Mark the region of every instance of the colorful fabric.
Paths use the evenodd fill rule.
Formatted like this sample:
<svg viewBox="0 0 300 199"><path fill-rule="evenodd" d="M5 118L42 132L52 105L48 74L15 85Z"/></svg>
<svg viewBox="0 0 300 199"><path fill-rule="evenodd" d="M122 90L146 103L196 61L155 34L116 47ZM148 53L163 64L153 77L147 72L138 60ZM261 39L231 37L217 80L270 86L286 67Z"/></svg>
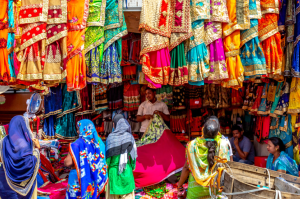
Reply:
<svg viewBox="0 0 300 199"><path fill-rule="evenodd" d="M180 86L185 84L188 83L188 73L187 66L185 58L184 48L184 44L182 43L181 43L173 49L172 50L170 53L171 55L171 60L170 73L169 84L173 86Z"/></svg>
<svg viewBox="0 0 300 199"><path fill-rule="evenodd" d="M168 107L168 108L172 108L173 104L173 91L172 93L173 89L172 86L168 85L163 85L162 87L156 90L156 97L158 101L161 101L165 103Z"/></svg>
<svg viewBox="0 0 300 199"><path fill-rule="evenodd" d="M66 197L66 190L68 185L68 181L64 180L62 180L56 183L51 183L51 182L47 184L47 185L40 188L38 188L38 190L44 192L51 193L48 197L51 199L65 199ZM72 175L73 171L77 172L76 171L75 169L73 170L71 170L69 176L74 176ZM45 197L44 199L46 199ZM69 178L70 180L70 177Z"/></svg>
<svg viewBox="0 0 300 199"><path fill-rule="evenodd" d="M287 174L293 175L298 177L299 176L298 171L298 166L295 161L291 158L283 151L281 151L280 156L273 162L274 155L272 154L271 154L268 156L266 168L269 169L276 171L281 170L286 171Z"/></svg>
<svg viewBox="0 0 300 199"><path fill-rule="evenodd" d="M207 159L208 149L206 146L206 139L204 138L199 138L199 137L189 143L186 150L187 158L187 162L189 166L191 173L195 179L196 182L200 185L205 187L209 185L209 182L211 179L216 173L216 171L208 168L208 161ZM227 160L230 160L229 153L229 147L227 141L220 138L222 137L220 133L213 139L213 140L217 142L217 150L216 155L217 153L220 158L223 158Z"/></svg>
<svg viewBox="0 0 300 199"><path fill-rule="evenodd" d="M162 181L171 175L177 172L181 171L185 163L184 153L184 149L183 145L179 142L172 132L168 129L161 117L155 115L149 127L145 132L144 137L144 141L139 143L139 147L137 149L138 156L134 173L135 184L137 188L144 187L156 184ZM159 132L157 132L158 126L159 128ZM160 131L162 133L160 136ZM144 166L147 165L147 168Z"/></svg>
<svg viewBox="0 0 300 199"><path fill-rule="evenodd" d="M164 194L168 192L167 188L166 187L166 183L167 182L163 181L161 183L154 185L146 187L143 188L144 192L148 195L156 198L161 198L165 195Z"/></svg>
<svg viewBox="0 0 300 199"><path fill-rule="evenodd" d="M2 162L1 170L6 172L1 172L3 177L1 179L1 188L3 188L3 185L10 185L5 188L15 191L19 196L17 197L31 198L35 191L34 190L36 186L36 176L38 172L40 160L40 156L38 149L34 149L33 139L33 135L29 127L29 121L21 116L14 116L10 122L9 126L9 131L8 135L4 139L0 141L0 155ZM0 192L0 196L2 199L5 195Z"/></svg>
<svg viewBox="0 0 300 199"><path fill-rule="evenodd" d="M293 114L298 113L300 113L300 95L299 91L300 87L300 82L299 78L293 77L292 80L290 88L290 92L289 99L288 109L287 113Z"/></svg>
<svg viewBox="0 0 300 199"><path fill-rule="evenodd" d="M264 53L261 47L258 37L258 20L256 19L251 19L250 21L251 25L250 29L241 31L241 46L242 46L240 54L241 60L244 67L245 73L244 71L245 77L245 79L249 79L253 76L261 75L265 75L267 74L266 67L266 61L264 55Z"/></svg>
<svg viewBox="0 0 300 199"><path fill-rule="evenodd" d="M205 33L204 26L204 19L202 20L198 20L192 23L193 36L190 38L189 42L188 51L186 55L188 71L189 75L188 80L190 84L196 83L200 83L201 82L207 77L208 73L209 64L208 55L207 49L204 42L204 37ZM192 5L196 2L191 1Z"/></svg>
<svg viewBox="0 0 300 199"><path fill-rule="evenodd" d="M100 82L100 70L102 59L104 48L104 28L105 16L106 0L98 0L94 1L89 1L89 12L87 20L87 26L85 37L85 54L87 69L87 82L91 83Z"/></svg>
<svg viewBox="0 0 300 199"><path fill-rule="evenodd" d="M67 193L67 198L98 198L105 188L108 180L106 159L105 152L105 146L98 134L92 121L84 119L77 123L79 130L79 138L75 142L71 143L69 149L76 169L76 173L73 169L69 177Z"/></svg>
<svg viewBox="0 0 300 199"><path fill-rule="evenodd" d="M131 111L138 110L140 103L140 85L138 84L134 84L136 85L130 85L130 86L126 92L124 91L124 106L123 110L126 111Z"/></svg>
<svg viewBox="0 0 300 199"><path fill-rule="evenodd" d="M110 110L115 110L123 107L123 93L124 87L122 83L117 83L109 86L108 89L107 94L108 106Z"/></svg>
<svg viewBox="0 0 300 199"><path fill-rule="evenodd" d="M107 85L103 84L99 84L95 86L95 111L97 111L101 112L107 109L108 109L107 92Z"/></svg>
<svg viewBox="0 0 300 199"><path fill-rule="evenodd" d="M57 115L56 123L56 132L55 136L61 139L71 140L75 140L78 136L74 123L75 123L75 111L79 110L82 106L80 98L79 91L75 91L69 92L67 90L67 85L65 84L63 85L62 96L63 96L62 111L61 113Z"/></svg>
<svg viewBox="0 0 300 199"><path fill-rule="evenodd" d="M294 36L294 47L292 63L292 68L291 72L292 76L296 77L300 77L300 61L299 57L300 51L300 24L300 13L298 12L292 14L295 14L296 21L295 25ZM297 1L296 4L296 9L299 10L300 8L300 2Z"/></svg>

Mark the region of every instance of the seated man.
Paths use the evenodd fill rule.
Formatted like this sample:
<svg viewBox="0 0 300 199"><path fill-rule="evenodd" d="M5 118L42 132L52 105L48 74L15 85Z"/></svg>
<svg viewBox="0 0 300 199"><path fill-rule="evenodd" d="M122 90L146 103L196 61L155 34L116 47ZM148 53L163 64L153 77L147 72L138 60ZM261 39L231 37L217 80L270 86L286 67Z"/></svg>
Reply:
<svg viewBox="0 0 300 199"><path fill-rule="evenodd" d="M241 128L237 125L234 125L232 129L233 136L230 140L230 143L233 149L233 161L234 161L247 164L254 164L254 158L255 154L254 147L250 140L247 137L243 136L243 132Z"/></svg>

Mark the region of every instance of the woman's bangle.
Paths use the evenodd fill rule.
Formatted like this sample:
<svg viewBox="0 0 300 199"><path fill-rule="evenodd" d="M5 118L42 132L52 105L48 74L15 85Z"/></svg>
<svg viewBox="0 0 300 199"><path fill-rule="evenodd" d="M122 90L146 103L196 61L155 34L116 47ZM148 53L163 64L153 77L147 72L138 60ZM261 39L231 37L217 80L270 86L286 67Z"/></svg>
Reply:
<svg viewBox="0 0 300 199"><path fill-rule="evenodd" d="M180 192L185 190L184 189L181 185L181 187L178 187L178 191Z"/></svg>

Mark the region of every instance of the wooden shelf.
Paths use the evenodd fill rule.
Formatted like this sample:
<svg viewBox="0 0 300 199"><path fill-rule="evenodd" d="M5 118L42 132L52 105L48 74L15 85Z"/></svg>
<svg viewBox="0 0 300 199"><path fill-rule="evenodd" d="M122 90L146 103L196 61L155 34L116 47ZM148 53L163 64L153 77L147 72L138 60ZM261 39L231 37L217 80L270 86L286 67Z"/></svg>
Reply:
<svg viewBox="0 0 300 199"><path fill-rule="evenodd" d="M140 13L142 12L138 11L126 11L125 13L126 7L124 10L124 14L127 27L128 31L128 32L139 33L141 33L138 30L140 18Z"/></svg>

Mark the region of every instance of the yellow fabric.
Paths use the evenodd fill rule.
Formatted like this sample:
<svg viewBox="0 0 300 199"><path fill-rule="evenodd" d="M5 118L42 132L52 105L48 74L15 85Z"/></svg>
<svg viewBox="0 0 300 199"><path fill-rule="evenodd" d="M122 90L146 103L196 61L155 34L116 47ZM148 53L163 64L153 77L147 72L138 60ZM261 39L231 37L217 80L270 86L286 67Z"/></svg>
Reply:
<svg viewBox="0 0 300 199"><path fill-rule="evenodd" d="M295 114L300 113L300 79L295 77L293 77L292 80L290 90L290 95L289 102L288 113L291 114Z"/></svg>
<svg viewBox="0 0 300 199"><path fill-rule="evenodd" d="M209 169L209 165L207 159L208 149L206 146L206 139L204 138L199 138L199 137L192 141L188 144L186 152L187 154L187 162L189 166L191 172L197 183L202 186L206 187L210 185L213 179L218 173L215 169L215 165L218 163L222 163L227 162L229 156L226 156L229 154L229 150L228 146L227 141L221 139L221 134L219 133L214 139L217 143L217 156L215 156L215 163L213 167ZM226 147L224 147L224 143Z"/></svg>
<svg viewBox="0 0 300 199"><path fill-rule="evenodd" d="M244 69L239 55L240 39L240 30L236 30L230 35L223 39L224 47L226 58L226 63L229 75L229 79L227 79L222 82L222 86L224 87L238 89L242 87L243 87L244 75Z"/></svg>

